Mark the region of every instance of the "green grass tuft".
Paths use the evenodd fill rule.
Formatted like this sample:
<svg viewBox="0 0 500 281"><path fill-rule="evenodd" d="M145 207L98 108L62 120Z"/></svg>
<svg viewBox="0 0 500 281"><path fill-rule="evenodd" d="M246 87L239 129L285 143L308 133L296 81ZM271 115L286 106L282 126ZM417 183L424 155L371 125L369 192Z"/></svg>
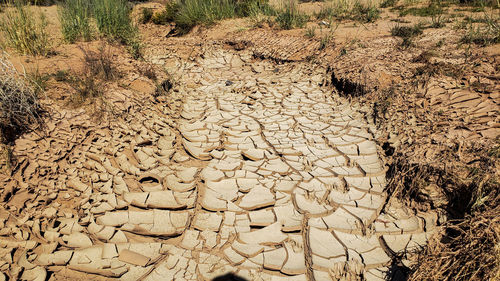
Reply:
<svg viewBox="0 0 500 281"><path fill-rule="evenodd" d="M220 20L235 17L236 15L236 6L233 0L186 0L178 2L179 5L177 13L175 13L174 18L176 24L176 28L182 33L189 32L195 25L211 25Z"/></svg>
<svg viewBox="0 0 500 281"><path fill-rule="evenodd" d="M131 34L135 34L136 30L131 21L130 15L131 11L127 1L123 0L94 0L94 14L98 29L103 35L120 41L125 44L130 38Z"/></svg>
<svg viewBox="0 0 500 281"><path fill-rule="evenodd" d="M298 10L296 1L292 0L288 0L282 9L277 11L276 21L280 27L280 28L285 29L290 29L298 27L302 27L306 24L308 20L308 16L302 13Z"/></svg>
<svg viewBox="0 0 500 281"><path fill-rule="evenodd" d="M93 10L98 30L103 35L111 39L116 40L123 44L128 46L129 51L135 59L141 57L141 46L137 27L132 23L131 16L131 8L126 0L93 0L94 9Z"/></svg>
<svg viewBox="0 0 500 281"><path fill-rule="evenodd" d="M265 0L175 0L167 3L165 9L159 13L154 14L152 20L154 24L166 24L175 21L177 33L184 34L190 31L195 25L203 25L208 26L213 24L220 20L229 18L242 17L250 17L255 18L262 14L269 14L274 11Z"/></svg>
<svg viewBox="0 0 500 281"><path fill-rule="evenodd" d="M37 18L34 12L20 0L16 0L13 4L13 9L7 9L4 13L3 17L0 18L0 30L3 34L3 39L7 44L23 54L36 55L48 55L50 48L49 37L46 30L47 22L45 15L41 12L40 12Z"/></svg>
<svg viewBox="0 0 500 281"><path fill-rule="evenodd" d="M373 1L364 2L357 0L353 1L349 0L338 0L328 5L325 5L318 13L314 14L317 19L326 19L331 21L332 19L343 20L352 20L360 22L365 23L373 22L380 17L380 11Z"/></svg>
<svg viewBox="0 0 500 281"><path fill-rule="evenodd" d="M61 24L62 32L64 38L67 42L72 43L80 39L84 41L89 41L92 39L91 16L91 3L87 0L66 0L60 3L58 13Z"/></svg>
<svg viewBox="0 0 500 281"><path fill-rule="evenodd" d="M474 44L484 46L500 43L500 19L498 15L492 14L484 13L484 17L475 19L471 18L467 18L464 20L467 31L463 37L462 36L461 42L467 44Z"/></svg>

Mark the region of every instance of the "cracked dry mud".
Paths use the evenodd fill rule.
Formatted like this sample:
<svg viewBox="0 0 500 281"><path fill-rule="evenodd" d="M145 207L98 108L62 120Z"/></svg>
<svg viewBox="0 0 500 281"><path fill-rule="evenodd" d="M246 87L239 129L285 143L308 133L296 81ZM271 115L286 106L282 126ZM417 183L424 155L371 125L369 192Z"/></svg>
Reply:
<svg viewBox="0 0 500 281"><path fill-rule="evenodd" d="M279 64L254 60L249 53L234 54L218 50L206 53L204 58L182 64L179 92L171 94L169 105L160 110L144 107L131 113L128 119L114 122L111 127L98 128L88 122L83 125L88 130L69 140L63 135L75 127L61 121L53 127L55 136L44 143L47 149L39 155L33 153L42 144L32 134L19 141L17 154L26 155L26 161L16 183L23 188L35 187L23 202L37 198L54 202L42 209L34 207L14 220L16 209L1 210L0 269L8 275L24 280L46 280L48 272L62 279L73 271L124 280L207 280L231 271L249 280L384 280L394 258L423 246L439 219L435 212L415 213L387 196L384 163L372 138L373 128L355 106L322 86L324 70L300 63ZM63 210L65 204L72 208Z"/></svg>

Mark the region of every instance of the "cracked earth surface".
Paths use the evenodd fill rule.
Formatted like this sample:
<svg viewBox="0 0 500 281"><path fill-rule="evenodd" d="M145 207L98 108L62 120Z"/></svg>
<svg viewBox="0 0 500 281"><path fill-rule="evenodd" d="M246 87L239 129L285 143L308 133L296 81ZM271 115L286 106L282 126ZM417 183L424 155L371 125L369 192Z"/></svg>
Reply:
<svg viewBox="0 0 500 281"><path fill-rule="evenodd" d="M160 109L146 106L132 112L129 117L108 127L96 127L88 122L81 126L89 129L70 139L64 135L75 127L62 120L52 126L55 134L42 142L28 136L18 142L18 154L26 155L27 159L15 184L31 190L21 201L50 200L58 204L15 216L16 209L1 209L0 269L8 275L27 280L45 280L49 271L52 278L64 279L71 272L125 280L208 280L229 272L251 280L384 280L395 258L423 246L434 230L438 217L434 212L418 213L389 198L385 191L386 183L384 162L372 137L374 130L357 108L323 85L325 69L301 63L278 64L255 60L250 53L212 50L199 59L179 64L179 91L171 94L169 104ZM42 154L33 153L43 145L47 149ZM71 205L69 210L57 207Z"/></svg>

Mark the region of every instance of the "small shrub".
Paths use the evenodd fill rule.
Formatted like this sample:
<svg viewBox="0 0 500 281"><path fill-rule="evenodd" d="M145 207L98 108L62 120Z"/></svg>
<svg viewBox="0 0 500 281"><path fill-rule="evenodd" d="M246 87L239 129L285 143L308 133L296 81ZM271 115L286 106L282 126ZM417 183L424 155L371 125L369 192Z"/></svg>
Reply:
<svg viewBox="0 0 500 281"><path fill-rule="evenodd" d="M160 12L154 14L152 20L153 23L158 24L164 25L175 21L176 17L179 13L181 8L181 4L180 4L176 1L171 1L166 4L165 9Z"/></svg>
<svg viewBox="0 0 500 281"><path fill-rule="evenodd" d="M291 29L297 27L303 27L307 22L308 16L300 12L297 7L297 3L293 0L288 0L285 4L283 8L277 12L276 21L280 27L280 28L285 29Z"/></svg>
<svg viewBox="0 0 500 281"><path fill-rule="evenodd" d="M315 12L314 15L315 18L319 20L329 19L330 20L334 15L334 8L330 5L326 5L322 6L319 12Z"/></svg>
<svg viewBox="0 0 500 281"><path fill-rule="evenodd" d="M37 55L46 55L49 53L50 47L48 34L46 30L47 22L44 14L40 12L38 19L35 16L33 11L20 0L16 0L14 3L14 9L5 11L4 16L0 18L0 29L4 34L7 44L24 54Z"/></svg>
<svg viewBox="0 0 500 281"><path fill-rule="evenodd" d="M445 26L444 19L441 14L436 16L432 16L431 23L430 27L433 28L440 28Z"/></svg>
<svg viewBox="0 0 500 281"><path fill-rule="evenodd" d="M483 12L485 7L500 7L500 4L498 0L460 0L460 5L463 6L468 6L472 8L471 11L474 12Z"/></svg>
<svg viewBox="0 0 500 281"><path fill-rule="evenodd" d="M87 0L64 0L59 6L58 14L61 24L61 28L63 36L66 41L73 44L76 40L81 39L84 41L90 41L92 38L92 30L90 22L91 18L91 3Z"/></svg>
<svg viewBox="0 0 500 281"><path fill-rule="evenodd" d="M482 46L486 46L498 43L500 43L500 34L498 31L492 30L488 27L486 28L482 28L479 26L475 27L471 26L464 36L462 37L461 42L467 44L474 44Z"/></svg>
<svg viewBox="0 0 500 281"><path fill-rule="evenodd" d="M117 75L116 69L113 64L113 57L110 47L103 43L99 46L97 51L94 51L80 47L80 50L84 53L83 60L85 69L89 72L94 76L103 80L108 81L113 80Z"/></svg>
<svg viewBox="0 0 500 281"><path fill-rule="evenodd" d="M34 129L42 125L42 109L40 105L35 91L28 81L27 77L18 73L10 62L0 53L0 139L4 142L9 142L14 140L17 136L30 129Z"/></svg>
<svg viewBox="0 0 500 281"><path fill-rule="evenodd" d="M184 34L190 31L195 25L211 25L220 20L228 18L241 17L249 17L260 22L260 18L264 15L269 16L274 15L274 11L265 0L174 0L167 3L165 9L159 13L155 13L152 18L152 22L156 24L167 24L175 21L177 33Z"/></svg>
<svg viewBox="0 0 500 281"><path fill-rule="evenodd" d="M26 2L33 5L44 6L48 6L56 4L59 1L55 0L30 0L28 1L24 1Z"/></svg>
<svg viewBox="0 0 500 281"><path fill-rule="evenodd" d="M150 22L153 16L153 10L150 8L142 8L141 12L141 16L139 21L144 24Z"/></svg>
<svg viewBox="0 0 500 281"><path fill-rule="evenodd" d="M61 80L66 82L75 92L71 97L71 102L76 105L81 104L90 99L102 96L104 87L106 81L110 81L118 77L119 74L114 65L112 52L109 46L103 42L95 51L82 47L79 48L83 53L82 64L83 62L83 67L81 71L72 75L70 75L66 72L59 73L55 78L59 75Z"/></svg>
<svg viewBox="0 0 500 281"><path fill-rule="evenodd" d="M26 75L26 76L28 80L32 85L33 90L34 90L37 95L41 93L46 90L48 80L50 79L50 75L41 73L38 65L30 70Z"/></svg>
<svg viewBox="0 0 500 281"><path fill-rule="evenodd" d="M268 16L274 16L276 13L275 9L271 6L269 5L269 1L265 0L245 0L236 3L240 3L239 5L244 6L238 8L238 15L244 17L248 16L252 17L256 14L260 14Z"/></svg>

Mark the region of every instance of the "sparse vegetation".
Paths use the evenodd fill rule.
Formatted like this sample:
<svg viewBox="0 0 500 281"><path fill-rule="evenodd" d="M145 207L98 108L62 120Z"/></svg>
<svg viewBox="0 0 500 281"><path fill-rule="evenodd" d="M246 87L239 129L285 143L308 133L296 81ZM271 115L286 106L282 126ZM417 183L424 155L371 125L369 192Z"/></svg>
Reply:
<svg viewBox="0 0 500 281"><path fill-rule="evenodd" d="M248 14L254 25L254 26L261 27L266 23L271 26L273 23L271 17L275 15L276 15L276 11L269 5L267 1L264 1L260 0L258 1L249 1L254 4L248 6L246 14Z"/></svg>
<svg viewBox="0 0 500 281"><path fill-rule="evenodd" d="M351 19L356 21L368 23L373 22L380 17L380 10L371 2L365 4L360 1L356 1L354 5L354 7L351 13Z"/></svg>
<svg viewBox="0 0 500 281"><path fill-rule="evenodd" d="M484 13L484 18L474 19L470 18L467 20L468 24L467 30L465 34L461 39L462 43L469 44L474 44L478 45L485 46L493 44L500 43L500 24L498 19L493 16Z"/></svg>
<svg viewBox="0 0 500 281"><path fill-rule="evenodd" d="M35 55L47 55L50 49L50 45L47 30L46 31L47 22L44 14L41 12L36 16L34 11L23 3L21 0L17 0L14 2L10 2L14 8L5 10L3 17L0 18L0 32L1 30L6 44L14 48L18 51L24 54Z"/></svg>
<svg viewBox="0 0 500 281"><path fill-rule="evenodd" d="M422 7L412 7L404 9L400 11L400 16L413 15L413 16L426 17L430 17L439 15L444 13L443 4L441 1L429 1L431 2L427 5Z"/></svg>
<svg viewBox="0 0 500 281"><path fill-rule="evenodd" d="M64 0L59 6L59 19L61 23L61 30L64 38L67 42L72 43L80 39L84 41L89 41L92 39L91 16L91 2L87 0Z"/></svg>
<svg viewBox="0 0 500 281"><path fill-rule="evenodd" d="M41 72L39 67L37 64L35 67L31 69L27 74L26 72L27 81L28 81L32 84L32 88L37 96L46 90L47 86L47 83L50 77L50 75L45 74Z"/></svg>
<svg viewBox="0 0 500 281"><path fill-rule="evenodd" d="M69 81L69 72L66 70L59 70L52 74L52 75L55 81L60 82L65 82Z"/></svg>
<svg viewBox="0 0 500 281"><path fill-rule="evenodd" d="M423 28L421 24L416 24L412 26L403 26L398 24L391 28L391 35L394 36L402 38L404 40L400 43L402 47L409 47L414 44L413 43L413 39L419 35L423 33Z"/></svg>
<svg viewBox="0 0 500 281"><path fill-rule="evenodd" d="M102 95L105 82L117 78L118 73L113 63L113 56L110 47L103 42L98 48L96 52L88 48L79 47L83 54L82 63L83 61L83 69L72 75L68 75L67 73L59 73L58 76L70 85L76 93L71 98L71 103L78 105L83 103L89 99L99 97Z"/></svg>
<svg viewBox="0 0 500 281"><path fill-rule="evenodd" d="M290 29L298 27L303 27L306 23L308 19L308 16L302 13L298 10L296 0L287 0L284 5L281 9L277 11L276 21L280 28L285 29Z"/></svg>
<svg viewBox="0 0 500 281"><path fill-rule="evenodd" d="M347 19L365 23L373 22L380 17L380 11L377 7L374 2L370 1L363 1L357 0L353 1L345 0L338 0L336 1L324 6L319 13L316 13L315 16L318 19L328 19L330 20L334 18L339 20L343 20Z"/></svg>
<svg viewBox="0 0 500 281"><path fill-rule="evenodd" d="M432 16L431 21L431 23L430 27L433 28L440 28L445 26L444 19L442 15L443 14L438 14L440 15Z"/></svg>
<svg viewBox="0 0 500 281"><path fill-rule="evenodd" d="M275 13L266 0L176 0L167 2L164 10L153 14L151 19L152 23L164 25L175 21L177 33L184 34L190 31L194 26L199 25L209 26L222 19L238 17L250 17L254 20L260 22L263 15L268 16Z"/></svg>
<svg viewBox="0 0 500 281"><path fill-rule="evenodd" d="M19 135L28 130L37 128L42 125L42 109L40 105L34 88L25 75L18 73L10 62L6 58L3 54L0 54L0 138L2 142L11 142Z"/></svg>
<svg viewBox="0 0 500 281"><path fill-rule="evenodd" d="M71 102L76 105L82 104L83 103L90 98L98 97L102 95L102 89L103 83L95 78L92 73L87 67L78 75L72 76L68 84L72 87L75 92L75 94L71 96Z"/></svg>
<svg viewBox="0 0 500 281"><path fill-rule="evenodd" d="M196 25L209 25L213 24L217 21L222 19L235 17L236 7L233 1L229 0L223 0L219 1L215 0L187 0L185 1L179 2L179 9L174 18L177 27L182 32L186 32Z"/></svg>
<svg viewBox="0 0 500 281"><path fill-rule="evenodd" d="M167 2L167 3L162 11L154 13L151 19L151 21L155 24L157 24L164 25L175 21L175 15L179 12L180 6L176 1L170 1L172 2Z"/></svg>

